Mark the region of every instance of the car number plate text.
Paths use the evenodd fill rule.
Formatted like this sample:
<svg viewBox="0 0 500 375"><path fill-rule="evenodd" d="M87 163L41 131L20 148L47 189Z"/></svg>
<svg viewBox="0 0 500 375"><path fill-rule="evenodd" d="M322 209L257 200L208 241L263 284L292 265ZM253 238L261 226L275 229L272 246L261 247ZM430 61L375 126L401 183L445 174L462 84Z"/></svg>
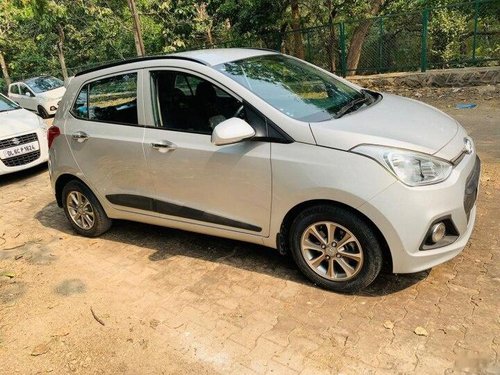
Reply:
<svg viewBox="0 0 500 375"><path fill-rule="evenodd" d="M0 158L2 159L6 159L18 156L39 150L39 143L36 141L29 143L0 150Z"/></svg>

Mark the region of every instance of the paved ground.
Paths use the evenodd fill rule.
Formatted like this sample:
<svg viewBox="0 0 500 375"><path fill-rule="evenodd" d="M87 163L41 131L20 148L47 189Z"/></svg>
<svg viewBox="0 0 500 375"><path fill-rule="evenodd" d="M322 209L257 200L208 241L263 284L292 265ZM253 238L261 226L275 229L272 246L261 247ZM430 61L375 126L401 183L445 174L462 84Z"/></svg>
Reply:
<svg viewBox="0 0 500 375"><path fill-rule="evenodd" d="M290 261L263 247L167 229L120 221L99 240L74 236L61 210L55 204L44 168L0 178L0 288L0 373L96 373L100 374L193 373L275 374L446 373L499 373L500 317L500 249L499 242L500 198L499 99L472 94L462 99L474 101L479 107L472 110L455 110L452 106L461 99L458 93L447 90L444 94L434 91L419 98L438 105L461 121L476 139L483 164L477 226L465 251L454 260L429 271L411 275L383 275L364 293L352 297L319 290L303 278Z"/></svg>

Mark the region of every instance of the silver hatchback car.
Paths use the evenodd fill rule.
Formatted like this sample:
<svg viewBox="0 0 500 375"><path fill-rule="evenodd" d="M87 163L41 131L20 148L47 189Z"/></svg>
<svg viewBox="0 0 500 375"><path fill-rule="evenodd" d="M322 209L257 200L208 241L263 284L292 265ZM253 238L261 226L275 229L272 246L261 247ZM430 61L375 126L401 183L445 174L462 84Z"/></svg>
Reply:
<svg viewBox="0 0 500 375"><path fill-rule="evenodd" d="M376 278L384 265L393 273L411 273L427 269L455 257L465 247L474 225L480 166L472 141L457 121L428 105L409 99L364 89L304 61L272 51L253 49L212 49L124 61L79 73L70 82L48 134L50 149L49 171L56 198L76 232L93 238L110 229L112 219L127 219L261 244L291 255L302 272L317 285L334 291L353 292L364 288Z"/></svg>

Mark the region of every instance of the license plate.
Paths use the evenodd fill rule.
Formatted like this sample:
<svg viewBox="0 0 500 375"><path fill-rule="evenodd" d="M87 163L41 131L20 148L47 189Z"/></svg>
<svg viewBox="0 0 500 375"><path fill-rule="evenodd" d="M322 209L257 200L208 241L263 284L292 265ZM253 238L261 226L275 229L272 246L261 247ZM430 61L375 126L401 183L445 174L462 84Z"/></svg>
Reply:
<svg viewBox="0 0 500 375"><path fill-rule="evenodd" d="M1 159L5 159L14 157L39 150L39 144L36 140L32 142L21 145L12 147L6 149L0 150L0 157Z"/></svg>

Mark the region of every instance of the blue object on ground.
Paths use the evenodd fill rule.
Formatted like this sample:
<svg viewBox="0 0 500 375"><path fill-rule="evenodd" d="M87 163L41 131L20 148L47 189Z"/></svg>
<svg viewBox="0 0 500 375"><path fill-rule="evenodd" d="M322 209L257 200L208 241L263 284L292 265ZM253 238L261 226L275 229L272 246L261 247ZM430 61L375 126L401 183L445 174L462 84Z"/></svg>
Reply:
<svg viewBox="0 0 500 375"><path fill-rule="evenodd" d="M460 103L455 106L456 109L471 109L476 107L477 105L473 103Z"/></svg>

